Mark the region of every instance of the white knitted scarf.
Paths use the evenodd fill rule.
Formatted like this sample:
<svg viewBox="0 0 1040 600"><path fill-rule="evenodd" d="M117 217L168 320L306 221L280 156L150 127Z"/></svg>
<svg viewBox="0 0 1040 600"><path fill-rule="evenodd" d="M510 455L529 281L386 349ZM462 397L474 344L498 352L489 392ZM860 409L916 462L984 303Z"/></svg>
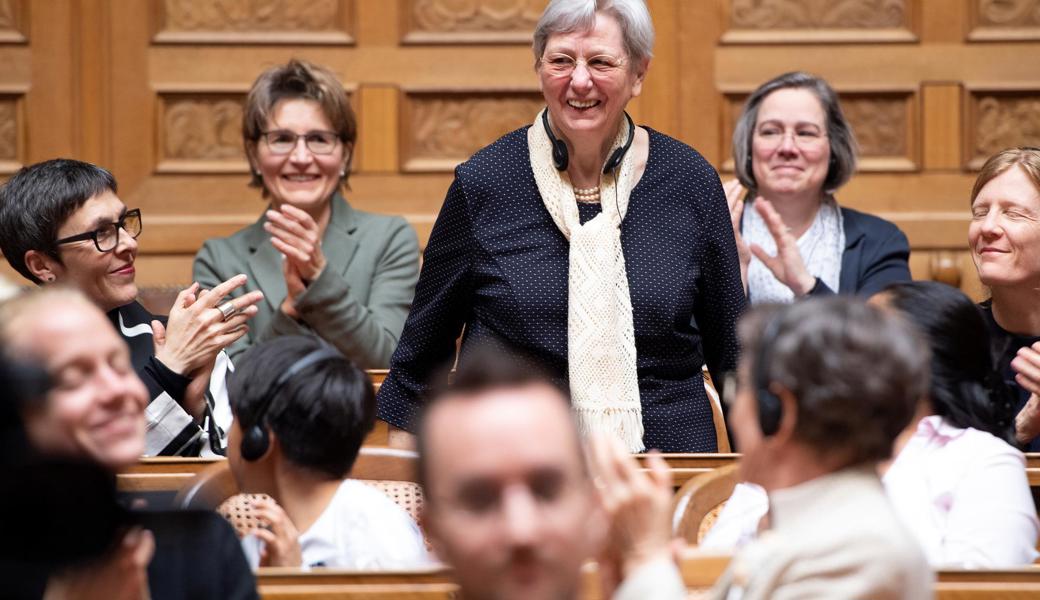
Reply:
<svg viewBox="0 0 1040 600"><path fill-rule="evenodd" d="M557 170L552 161L552 147L539 115L528 131L529 157L537 186L546 208L558 228L569 241L568 326L568 366L572 401L583 434L600 431L616 434L631 452L644 451L642 415L637 375L637 358L630 293L621 241L620 225L627 209L636 171L634 152L626 153L616 177L604 176L605 186L600 190L604 208L592 219L581 225L573 187L566 174ZM615 147L624 143L628 127L622 127L615 141Z"/></svg>

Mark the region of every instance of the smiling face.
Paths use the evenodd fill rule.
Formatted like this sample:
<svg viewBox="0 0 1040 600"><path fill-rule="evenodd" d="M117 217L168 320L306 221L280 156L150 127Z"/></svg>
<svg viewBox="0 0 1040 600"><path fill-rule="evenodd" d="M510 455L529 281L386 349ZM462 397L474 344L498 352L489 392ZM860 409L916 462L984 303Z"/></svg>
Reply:
<svg viewBox="0 0 1040 600"><path fill-rule="evenodd" d="M824 108L813 92L803 88L785 88L773 92L764 98L759 107L752 140L752 169L760 194L767 199L774 200L784 196L810 194L822 197L830 159L830 147L826 136L827 126Z"/></svg>
<svg viewBox="0 0 1040 600"><path fill-rule="evenodd" d="M135 281L135 261L138 250L138 242L125 231L120 231L118 244L114 250L101 253L91 239L59 245L58 250L62 262L51 261L47 262L55 281L75 286L104 311L128 304L137 298L138 291ZM127 209L123 202L111 191L106 191L88 200L62 224L57 233L59 239L95 230L103 224L117 222Z"/></svg>
<svg viewBox="0 0 1040 600"><path fill-rule="evenodd" d="M993 179L981 189L972 205L972 217L968 234L971 251L980 279L984 285L991 287L1026 285L1035 287L1040 279L1040 191L1020 167L1014 166Z"/></svg>
<svg viewBox="0 0 1040 600"><path fill-rule="evenodd" d="M572 143L598 143L602 140L613 139L621 122L623 111L631 98L639 95L648 63L634 64L625 51L620 25L613 16L597 11L594 29L556 34L548 38L545 50L538 66L540 85L554 127L561 136Z"/></svg>
<svg viewBox="0 0 1040 600"><path fill-rule="evenodd" d="M84 301L69 301L63 298L47 298L18 316L6 327L5 342L19 355L40 361L52 378L54 385L42 407L28 411L24 418L30 441L38 451L88 458L114 471L135 462L144 451L146 389L134 371L127 346L101 312Z"/></svg>
<svg viewBox="0 0 1040 600"><path fill-rule="evenodd" d="M544 383L517 388L484 392L481 397L443 397L427 417L424 456L428 457L427 498L424 521L438 555L451 565L467 599L572 598L580 579L580 564L592 552L595 510L573 423L560 393Z"/></svg>
<svg viewBox="0 0 1040 600"><path fill-rule="evenodd" d="M305 211L317 220L329 207L329 200L339 185L342 173L346 170L352 148L338 139L332 152L327 154L315 154L307 147L302 136L315 131L336 131L317 102L305 99L287 99L276 103L264 131L280 131L291 132L301 136L292 150L286 154L274 153L262 136L250 152L254 167L260 172L264 186L270 195L275 208L286 203Z"/></svg>

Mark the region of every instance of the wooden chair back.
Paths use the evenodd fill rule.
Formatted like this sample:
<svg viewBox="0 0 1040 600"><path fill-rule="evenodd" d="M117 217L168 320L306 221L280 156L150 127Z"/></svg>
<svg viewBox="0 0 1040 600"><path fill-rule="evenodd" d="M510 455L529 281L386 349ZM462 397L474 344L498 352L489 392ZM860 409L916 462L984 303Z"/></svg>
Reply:
<svg viewBox="0 0 1040 600"><path fill-rule="evenodd" d="M730 453L732 450L729 441L726 423L720 395L711 377L706 365L702 368L702 372L704 379L704 385L711 405L712 411L713 423L717 440L717 453Z"/></svg>
<svg viewBox="0 0 1040 600"><path fill-rule="evenodd" d="M690 544L698 544L714 522L738 482L737 465L734 463L688 480L679 490L673 500L673 533Z"/></svg>
<svg viewBox="0 0 1040 600"><path fill-rule="evenodd" d="M257 588L263 600L360 600L397 598L420 600L445 600L457 598L458 586L451 580L450 571L444 568L410 571L361 572L332 569L315 569L305 572L296 569L280 568L260 568L257 573Z"/></svg>

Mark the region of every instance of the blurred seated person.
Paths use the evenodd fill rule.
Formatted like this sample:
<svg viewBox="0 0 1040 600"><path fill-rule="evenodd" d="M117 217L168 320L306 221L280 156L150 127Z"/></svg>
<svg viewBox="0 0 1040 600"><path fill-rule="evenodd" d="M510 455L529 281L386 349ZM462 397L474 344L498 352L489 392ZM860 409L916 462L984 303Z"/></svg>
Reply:
<svg viewBox="0 0 1040 600"><path fill-rule="evenodd" d="M419 268L419 249L416 234L402 217L377 214L354 209L341 192L346 188L357 139L357 121L343 86L330 70L304 61L291 60L287 64L272 66L259 75L246 97L242 120L243 142L251 169L250 186L259 188L267 208L256 222L226 238L209 239L194 257L193 276L204 286L212 286L239 273L249 274L249 281L236 295L259 289L265 296L250 330L228 350L234 360L250 345L281 335L313 333L323 338L364 369L388 367L412 301Z"/></svg>
<svg viewBox="0 0 1040 600"><path fill-rule="evenodd" d="M37 361L48 374L54 386L41 401L21 404L20 415L29 445L39 455L86 460L104 468L114 479L115 472L136 462L144 446L147 390L133 370L128 348L96 305L76 290L49 286L22 294L0 306L0 344L8 357ZM126 519L131 528L121 536L112 567L135 579L134 565L145 559L154 540L154 555L147 564L147 584L151 599L257 599L255 582L232 530L224 520L209 512L130 511ZM65 597L83 597L92 577L90 565L60 576L57 584ZM67 538L67 532L58 532L55 544L78 544ZM80 516L86 520L102 518L88 511ZM81 490L66 487L66 493L76 495ZM48 520L37 524L41 536Z"/></svg>
<svg viewBox="0 0 1040 600"><path fill-rule="evenodd" d="M920 398L926 393L929 353L927 347L899 316L885 313L856 300L834 297L810 300L782 307L764 306L749 313L738 328L744 352L735 382L725 389L736 397L730 413L734 437L743 456L739 463L742 479L761 486L768 494L770 526L737 553L712 592L717 599L739 597L748 600L772 597L910 599L931 597L932 576L923 552L887 499L875 468L890 456L896 436L908 425Z"/></svg>
<svg viewBox="0 0 1040 600"><path fill-rule="evenodd" d="M686 598L686 591L670 552L671 476L662 459L651 458L651 474L643 474L623 443L605 434L594 434L587 464L583 456L582 442L567 394L519 358L483 347L467 356L450 382L434 389L418 423L419 478L426 492L423 521L436 553L453 568L453 574L466 600L549 598L560 600L580 598L581 566L588 558L597 557L607 593L613 588L615 600Z"/></svg>
<svg viewBox="0 0 1040 600"><path fill-rule="evenodd" d="M882 481L891 503L923 548L931 565L936 568L1013 568L1033 563L1039 524L1026 475L1024 455L1014 447L1014 408L1001 381L994 379L987 327L977 306L959 290L937 282L917 281L896 283L873 296L870 303L896 311L914 324L929 343L931 355L930 389L921 400L914 418L895 443L893 462L881 464ZM769 509L762 489L744 483L739 484L701 546L712 548L737 547L753 537L759 521Z"/></svg>
<svg viewBox="0 0 1040 600"><path fill-rule="evenodd" d="M335 349L315 336L286 335L258 344L244 354L228 386L235 418L229 437L229 463L242 492L266 494L275 500L257 499L253 505L263 525L242 541L252 566L319 566L363 570L408 569L430 564L422 535L415 521L383 492L358 480L347 479L363 441L373 427L375 410L374 389L367 375Z"/></svg>
<svg viewBox="0 0 1040 600"><path fill-rule="evenodd" d="M245 276L239 274L207 291L194 284L178 294L168 318L154 316L136 301L135 264L143 221L140 209L129 210L117 195L116 179L105 169L85 162L58 158L22 168L0 190L0 249L13 268L36 285L66 284L77 288L107 314L112 326L129 346L132 367L146 384L150 401L145 410L147 421L144 455L198 455L204 448L209 452L221 452L221 433L230 423L223 383L228 361L220 350L247 332L246 321L257 312L254 304L260 300L261 293L248 294L220 305L222 297L245 284Z"/></svg>
<svg viewBox="0 0 1040 600"><path fill-rule="evenodd" d="M790 72L762 84L748 97L733 133L732 149L737 179L724 184L746 287L751 302L786 302L809 295L846 294L871 295L890 282L911 280L908 263L910 249L906 237L895 225L883 219L839 205L833 194L850 179L856 168L856 143L851 127L842 112L838 96L825 80L803 72Z"/></svg>
<svg viewBox="0 0 1040 600"><path fill-rule="evenodd" d="M1020 147L1007 149L988 159L980 171L971 193L972 217L968 232L969 244L980 280L989 290L990 298L981 305L991 333L991 349L997 368L1015 395L1017 441L1027 452L1040 452L1040 304L1038 292L1040 288L1040 147Z"/></svg>

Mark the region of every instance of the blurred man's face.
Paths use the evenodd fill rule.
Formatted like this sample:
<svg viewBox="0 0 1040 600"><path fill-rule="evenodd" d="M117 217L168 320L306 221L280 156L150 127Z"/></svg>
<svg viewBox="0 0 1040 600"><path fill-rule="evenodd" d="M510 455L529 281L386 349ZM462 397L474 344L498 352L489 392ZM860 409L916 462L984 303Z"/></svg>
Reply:
<svg viewBox="0 0 1040 600"><path fill-rule="evenodd" d="M516 389L495 390L476 398L444 397L428 416L426 427L427 488L426 525L438 555L453 567L466 599L560 599L576 597L582 563L595 549L597 513L584 467L577 435L566 404L550 386L538 384Z"/></svg>
<svg viewBox="0 0 1040 600"><path fill-rule="evenodd" d="M133 369L128 348L101 311L86 302L69 302L58 299L48 299L20 316L8 328L7 344L19 356L39 361L52 377L53 385L43 406L27 411L25 422L30 442L40 452L70 455L91 459L114 471L135 462L144 450L145 423L144 410L147 403L147 391Z"/></svg>

